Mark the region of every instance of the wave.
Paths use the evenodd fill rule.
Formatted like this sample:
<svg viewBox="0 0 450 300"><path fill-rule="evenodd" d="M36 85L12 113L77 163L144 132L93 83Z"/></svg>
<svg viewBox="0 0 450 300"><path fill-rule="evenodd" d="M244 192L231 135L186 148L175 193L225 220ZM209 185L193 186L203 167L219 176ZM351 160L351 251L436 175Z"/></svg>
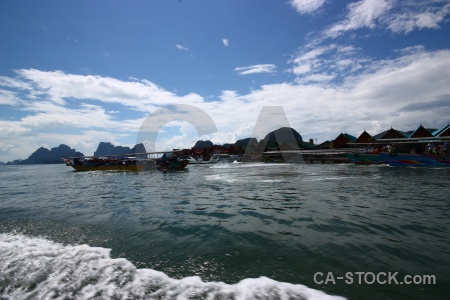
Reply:
<svg viewBox="0 0 450 300"><path fill-rule="evenodd" d="M328 295L321 291L310 288L303 285L280 282L265 277L245 279L235 284L228 284L221 282L203 282L199 276L186 277L181 279L170 278L162 272L150 269L138 269L129 261L123 258L110 258L110 249L85 245L64 245L39 237L29 237L21 234L11 233L1 233L0 238L0 292L3 299L148 299L345 299L341 297Z"/></svg>
<svg viewBox="0 0 450 300"><path fill-rule="evenodd" d="M204 175L204 179L207 181L219 181L231 183L238 182L252 182L273 183L281 183L286 181L283 179L259 179L254 176L253 177L249 176L244 176L238 173L227 173L225 174Z"/></svg>
<svg viewBox="0 0 450 300"><path fill-rule="evenodd" d="M221 181L230 182L243 181L236 178L236 174L215 174L213 175L208 175L204 176L205 180L210 181Z"/></svg>
<svg viewBox="0 0 450 300"><path fill-rule="evenodd" d="M283 167L290 166L290 164L269 163L244 163L237 162L233 163L220 163L214 164L209 168L212 169L221 169L242 168L252 168L259 167L257 168L266 167Z"/></svg>

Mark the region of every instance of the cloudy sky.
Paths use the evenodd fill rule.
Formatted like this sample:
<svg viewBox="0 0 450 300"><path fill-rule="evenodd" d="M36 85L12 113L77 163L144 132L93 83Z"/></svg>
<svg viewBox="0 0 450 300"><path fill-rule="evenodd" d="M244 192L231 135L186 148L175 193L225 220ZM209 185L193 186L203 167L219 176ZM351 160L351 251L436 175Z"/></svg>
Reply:
<svg viewBox="0 0 450 300"><path fill-rule="evenodd" d="M26 158L40 146L51 148L63 143L88 155L93 154L100 141L110 142L116 145L134 146L142 126L163 109L184 105L203 111L197 118L210 117L216 127L199 128L177 115L159 130L156 147L160 150L193 146L197 139L209 139L218 144L252 136L262 108L266 106L282 106L290 125L307 140L311 138L320 143L344 132L357 136L364 130L374 134L391 128L407 131L416 129L420 124L430 128L441 128L450 122L450 0L363 0L359 1L305 0L148 0L47 1L0 1L0 162ZM277 126L277 118L269 120Z"/></svg>

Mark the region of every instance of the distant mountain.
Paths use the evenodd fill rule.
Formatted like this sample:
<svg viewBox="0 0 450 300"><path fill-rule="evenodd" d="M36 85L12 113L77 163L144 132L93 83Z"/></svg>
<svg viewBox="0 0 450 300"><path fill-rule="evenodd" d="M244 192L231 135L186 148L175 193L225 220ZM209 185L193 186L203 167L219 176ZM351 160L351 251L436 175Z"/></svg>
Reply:
<svg viewBox="0 0 450 300"><path fill-rule="evenodd" d="M146 153L147 151L145 147L142 143L139 143L134 146L129 153L138 154L136 157L143 158L147 158L147 155L145 154L139 155L140 152L141 153Z"/></svg>
<svg viewBox="0 0 450 300"><path fill-rule="evenodd" d="M298 148L303 149L313 149L315 145L309 144L311 143L304 142L301 136L295 129L288 127L282 127L267 134L264 139L259 142L259 147L264 147L267 149L279 149L284 148L284 150L290 149L294 150Z"/></svg>
<svg viewBox="0 0 450 300"><path fill-rule="evenodd" d="M49 150L43 147L41 147L38 149L25 160L15 160L10 164L22 164L20 165L29 164L56 164L65 163L62 159L63 157L84 156L84 154L73 149L66 145L62 144L57 147L53 148Z"/></svg>
<svg viewBox="0 0 450 300"><path fill-rule="evenodd" d="M147 151L145 147L142 143L138 143L140 144L136 144L131 150L130 153L146 153Z"/></svg>
<svg viewBox="0 0 450 300"><path fill-rule="evenodd" d="M254 148L258 145L258 140L255 138L247 138L238 140L233 144L229 143L224 144L223 146L227 148L231 148L232 147L236 149L238 148L242 148L244 151L246 150L248 145L249 145Z"/></svg>
<svg viewBox="0 0 450 300"><path fill-rule="evenodd" d="M214 146L212 142L208 140L206 141L199 140L195 143L194 148L199 148L203 149L206 148Z"/></svg>
<svg viewBox="0 0 450 300"><path fill-rule="evenodd" d="M241 139L236 141L235 144L241 146L245 149L246 148L248 144L255 145L259 144L258 143L258 140L255 138L244 138L246 139Z"/></svg>
<svg viewBox="0 0 450 300"><path fill-rule="evenodd" d="M101 156L114 155L127 154L131 153L131 148L129 147L119 146L115 146L112 144L108 142L100 142L97 149L94 153L94 156Z"/></svg>
<svg viewBox="0 0 450 300"><path fill-rule="evenodd" d="M235 146L240 146L245 149L249 145L263 147L266 149L295 149L297 144L300 149L313 149L314 145L304 142L300 134L294 129L286 127L282 127L267 134L263 140L259 141L255 138L247 138L238 140L233 144L225 144L230 147ZM19 165L30 164L54 164L65 163L61 158L65 157L84 156L84 154L73 149L66 145L63 144L50 150L42 147L38 149L25 160L18 159L5 164ZM100 156L141 153L147 153L145 146L141 143L136 145L132 148L124 146L115 146L109 142L100 142L93 156ZM213 143L209 140L205 141L199 139L195 144L193 148L205 148L212 147ZM6 163L0 163L1 165Z"/></svg>
<svg viewBox="0 0 450 300"><path fill-rule="evenodd" d="M289 142L292 140L289 140L292 136L293 135L296 141L303 141L301 136L295 129L288 127L282 127L278 129L271 132L266 135L265 140L268 140L268 142L278 142L276 141L281 139L281 140L285 142Z"/></svg>
<svg viewBox="0 0 450 300"><path fill-rule="evenodd" d="M98 146L96 151L94 152L94 156L100 156L117 155L126 154L145 153L147 152L145 146L141 143L137 144L132 148L125 146L115 146L111 143L107 142L100 142ZM147 155L137 155L138 157L147 158Z"/></svg>

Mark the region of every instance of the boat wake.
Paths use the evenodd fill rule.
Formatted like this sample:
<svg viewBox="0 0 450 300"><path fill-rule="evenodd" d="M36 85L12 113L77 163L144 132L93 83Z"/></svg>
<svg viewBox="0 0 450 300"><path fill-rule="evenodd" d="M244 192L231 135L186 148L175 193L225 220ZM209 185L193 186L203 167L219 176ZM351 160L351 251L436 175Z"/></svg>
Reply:
<svg viewBox="0 0 450 300"><path fill-rule="evenodd" d="M259 177L253 176L249 176L243 175L239 173L228 173L224 174L220 174L208 175L204 176L205 180L208 181L214 181L232 183L252 182L273 183L281 183L286 181L283 179L275 179L267 178L260 176Z"/></svg>
<svg viewBox="0 0 450 300"><path fill-rule="evenodd" d="M121 258L115 259L110 257L110 249L85 245L65 245L53 242L44 238L28 237L21 234L3 233L0 237L0 293L3 299L131 299L344 299L340 297L327 295L323 292L297 284L292 284L275 281L265 277L245 279L235 284L228 284L221 282L204 282L197 276L174 279L161 272L150 269L138 269L128 260Z"/></svg>
<svg viewBox="0 0 450 300"><path fill-rule="evenodd" d="M233 163L225 163L215 164L209 167L212 169L225 169L244 168L251 168L272 167L282 167L291 165L289 164L266 163L244 163L237 162Z"/></svg>

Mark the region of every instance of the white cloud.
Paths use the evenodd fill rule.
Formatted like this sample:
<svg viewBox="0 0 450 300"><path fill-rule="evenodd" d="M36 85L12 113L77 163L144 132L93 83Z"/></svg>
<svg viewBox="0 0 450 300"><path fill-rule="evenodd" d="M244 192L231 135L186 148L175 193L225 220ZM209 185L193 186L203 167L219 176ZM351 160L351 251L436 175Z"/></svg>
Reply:
<svg viewBox="0 0 450 300"><path fill-rule="evenodd" d="M390 0L362 0L362 1L351 3L347 6L348 13L345 19L333 25L326 30L326 35L330 37L336 37L340 35L344 32L361 28L375 28L377 20L382 17L388 10L392 8L392 4Z"/></svg>
<svg viewBox="0 0 450 300"><path fill-rule="evenodd" d="M0 143L14 145L6 159L0 159L2 161L28 157L36 148L31 151L27 145L36 145L41 143L32 143L33 140L40 141L56 131L66 131L65 136L72 136L68 145L83 147L78 150L92 154L99 141L105 139L112 142L122 135L129 136L131 131L135 136L144 119L144 113L142 118L124 119L127 109L136 110L148 113L168 103L181 103L185 102L193 105L204 100L200 96L193 94L178 96L165 90L146 80L129 82L107 77L66 74L60 71L47 72L33 69L17 70L18 76L2 82L9 82L8 90L0 89L0 95L1 105L14 105L13 109L21 110L26 116L9 121L0 122L2 133ZM48 139L48 144L56 146L68 140L58 136L54 140ZM98 135L94 132L109 132L109 134ZM117 114L117 105L124 107ZM108 109L110 104L115 104L115 109ZM13 95L20 92L20 99ZM78 132L74 137L71 132ZM22 90L25 86L30 90ZM133 140L127 142L133 145Z"/></svg>
<svg viewBox="0 0 450 300"><path fill-rule="evenodd" d="M310 50L307 47L303 49L298 53L297 52L296 56L290 61L295 64L291 71L297 75L308 73L313 71L313 69L316 69L319 62L318 56L319 57L325 53L329 52L331 48L335 47L333 44L328 46L314 48Z"/></svg>
<svg viewBox="0 0 450 300"><path fill-rule="evenodd" d="M21 101L22 100L18 97L17 97L16 93L11 91L5 90L0 90L0 105L8 105L13 106L18 105Z"/></svg>
<svg viewBox="0 0 450 300"><path fill-rule="evenodd" d="M296 82L300 83L315 82L320 82L325 83L337 78L343 78L360 71L365 67L370 64L370 59L361 56L355 48L351 46L346 46L335 44L329 44L325 46L308 46L301 49L290 61L293 65L290 71L297 76Z"/></svg>
<svg viewBox="0 0 450 300"><path fill-rule="evenodd" d="M416 6L418 5L405 6L400 13L390 16L386 21L388 24L387 28L396 33L404 33L406 34L416 29L440 29L440 24L447 20L446 18L450 13L450 4L448 3L443 6Z"/></svg>
<svg viewBox="0 0 450 300"><path fill-rule="evenodd" d="M298 80L299 83L304 83L313 82L322 83L326 83L330 81L336 77L335 75L329 74L314 74L307 76Z"/></svg>
<svg viewBox="0 0 450 300"><path fill-rule="evenodd" d="M416 46L412 46L396 50L393 51L398 52L404 55L420 53L422 53L426 52L425 49L426 48L422 45L414 45Z"/></svg>
<svg viewBox="0 0 450 300"><path fill-rule="evenodd" d="M441 24L448 21L448 17L450 14L450 3L446 0L436 0L427 2L412 0L397 1L391 0L362 0L360 1L351 3L347 5L347 13L344 18L325 29L319 37L314 36L315 42L319 43L325 38L335 38L347 32L363 28L389 30L394 33L402 33L406 34L417 29L439 29Z"/></svg>
<svg viewBox="0 0 450 300"><path fill-rule="evenodd" d="M407 34L415 30L438 29L449 20L450 4L448 0L419 1L413 0L359 0L348 4L343 14L337 13L334 21L322 31L318 31L312 41L294 53L290 61L289 82L264 85L245 94L225 89L218 95L205 98L193 92L183 95L168 91L152 82L131 77L126 81L104 76L70 74L60 71L46 71L34 69L17 69L15 77L0 76L0 108L4 114L0 122L0 161L25 158L43 144L53 147L63 143L91 155L100 141L108 141L117 145L134 146L136 136L147 115L169 104L190 104L207 112L217 125L218 132L199 137L192 125L180 120L168 123L158 137L158 150L189 147L198 139L210 139L219 144L250 136L263 106L282 105L292 126L300 132L304 139L313 138L321 141L335 138L342 130L357 136L364 128L373 135L391 127L402 130L415 129L421 121L424 126L438 128L447 124L450 113L450 87L447 82L450 77L450 50L430 51L421 45L408 44L409 47L392 52L389 59L377 59L348 44L340 45L341 40L357 36L359 29L380 29L392 34ZM322 10L328 0L289 0L289 4L300 14L313 14ZM234 68L238 75L278 72L276 64L259 64ZM231 46L227 37L220 40L225 47ZM187 47L175 43L176 49L190 51ZM176 136L168 136L177 126L180 130ZM326 39L342 37L331 43L322 43Z"/></svg>
<svg viewBox="0 0 450 300"><path fill-rule="evenodd" d="M198 95L193 94L182 96L170 93L148 81L130 82L107 77L77 75L36 70L18 70L19 76L10 80L28 83L32 90L19 90L25 95L19 105L8 107L12 109L20 109L25 116L10 120L0 120L0 143L1 147L0 162L20 158L26 158L42 144L47 144L52 148L64 143L88 155L93 153L100 141L107 141L117 145L132 146L136 141L136 135L145 119L145 113L140 116L126 114L131 109L150 113L169 103L191 104L205 111L216 124L218 131L207 136L216 143L232 142L250 136L263 106L282 105L291 125L306 139L313 138L319 141L335 138L342 130L357 136L364 128L372 134L388 129L391 125L400 130L416 129L420 121L425 126L438 128L448 123L450 87L447 82L450 77L450 50L428 52L423 47L411 48L396 52L399 58L382 60L366 59L363 71L351 71L355 64L349 61L365 61L357 56L357 49L334 45L320 51L307 50L297 55L298 61L315 61L320 70L299 75L299 83L286 83L265 85L249 93L240 95L235 91L223 91L216 101L206 100ZM180 124L181 136L176 138L162 133L158 138L158 150L193 146L193 142L200 138L191 125L176 121L167 128ZM341 80L331 85L322 84L338 72L338 65L347 68L340 73ZM112 102L115 109L109 108ZM323 70L335 70L330 73Z"/></svg>
<svg viewBox="0 0 450 300"><path fill-rule="evenodd" d="M181 45L177 44L175 44L176 48L178 48L180 50L188 51L189 49Z"/></svg>
<svg viewBox="0 0 450 300"><path fill-rule="evenodd" d="M0 154L5 155L9 154L12 148L13 150L14 146L15 145L9 144L1 144L0 147Z"/></svg>
<svg viewBox="0 0 450 300"><path fill-rule="evenodd" d="M309 14L314 12L318 10L319 8L323 6L326 1L327 0L290 0L289 3L299 14Z"/></svg>
<svg viewBox="0 0 450 300"><path fill-rule="evenodd" d="M244 67L239 67L235 68L235 72L236 70L240 75L244 75L260 73L272 73L276 72L276 66L273 64L258 64L260 65L256 65Z"/></svg>
<svg viewBox="0 0 450 300"><path fill-rule="evenodd" d="M220 98L222 101L226 101L230 99L233 99L239 96L238 95L236 92L237 91L226 90L224 91L222 91L222 96L221 94Z"/></svg>
<svg viewBox="0 0 450 300"><path fill-rule="evenodd" d="M307 63L298 62L298 66L294 67L291 71L295 74L298 75L311 72L311 64Z"/></svg>
<svg viewBox="0 0 450 300"><path fill-rule="evenodd" d="M98 128L109 129L120 128L122 125L118 122L113 121L110 115L108 115L102 107L84 104L80 109L73 109L69 110L61 106L58 106L51 102L36 102L26 108L26 111L32 112L34 114L21 118L21 124L30 128L34 127L49 128L56 128L60 129L67 128Z"/></svg>
<svg viewBox="0 0 450 300"><path fill-rule="evenodd" d="M32 69L23 69L16 72L25 80L32 83L35 87L32 94L35 97L48 99L59 105L64 105L67 99L92 99L92 101L98 101L108 103L116 103L131 107L143 111L151 111L157 106L163 105L169 103L177 103L184 100L189 101L194 104L201 100L201 97L195 94L190 94L180 97L172 93L167 91L147 80L135 81L122 81L114 78L95 76L90 75L86 76L81 75L67 74L61 71L54 71L48 72Z"/></svg>
<svg viewBox="0 0 450 300"><path fill-rule="evenodd" d="M22 90L28 90L32 89L32 85L29 83L25 81L12 78L4 76L0 76L0 86Z"/></svg>

